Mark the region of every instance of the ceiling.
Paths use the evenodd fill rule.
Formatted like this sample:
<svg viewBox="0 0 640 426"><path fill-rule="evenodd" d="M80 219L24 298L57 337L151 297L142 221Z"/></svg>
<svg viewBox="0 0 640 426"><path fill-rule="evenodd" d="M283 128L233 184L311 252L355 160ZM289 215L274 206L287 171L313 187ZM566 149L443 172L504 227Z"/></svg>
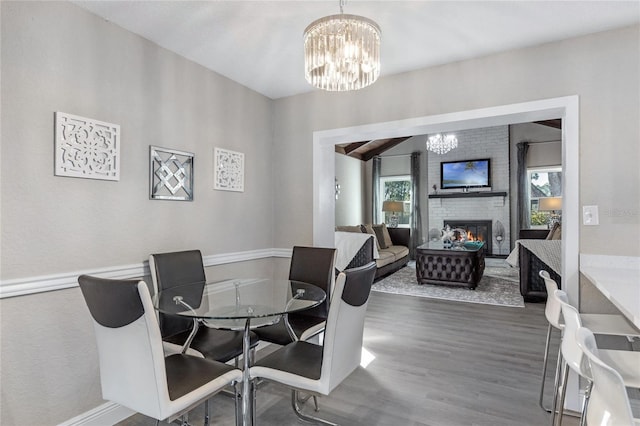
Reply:
<svg viewBox="0 0 640 426"><path fill-rule="evenodd" d="M339 0L259 1L230 0L226 1L72 1L78 5L124 28L270 98L275 99L316 90L305 81L303 67L302 34L307 25L320 17L339 13ZM381 54L382 62L381 77L436 65L443 64L625 26L640 22L640 1L380 1L350 0L344 7L345 13L365 16L377 22L382 30Z"/></svg>

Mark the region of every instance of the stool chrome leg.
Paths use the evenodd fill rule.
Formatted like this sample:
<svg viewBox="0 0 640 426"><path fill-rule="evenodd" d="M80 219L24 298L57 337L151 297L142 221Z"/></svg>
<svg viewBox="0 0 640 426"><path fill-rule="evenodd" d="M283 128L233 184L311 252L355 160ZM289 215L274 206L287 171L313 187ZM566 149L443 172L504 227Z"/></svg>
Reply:
<svg viewBox="0 0 640 426"><path fill-rule="evenodd" d="M554 389L552 402L551 415L551 425L554 426L556 418L557 410L557 403L559 387L561 386L560 379L562 372L562 357L561 348L559 348L555 374L554 379Z"/></svg>
<svg viewBox="0 0 640 426"><path fill-rule="evenodd" d="M562 389L558 406L558 425L560 426L562 423L564 412L563 414L565 400L566 396L566 391L569 374L569 368L568 364L564 361L563 369L564 371L561 385Z"/></svg>
<svg viewBox="0 0 640 426"><path fill-rule="evenodd" d="M544 410L549 413L551 412L551 409L544 406L543 402L544 396L544 392L548 362L549 354L549 349L552 331L552 327L550 323L548 326L546 340L544 358L543 365L541 385L539 399L539 406Z"/></svg>

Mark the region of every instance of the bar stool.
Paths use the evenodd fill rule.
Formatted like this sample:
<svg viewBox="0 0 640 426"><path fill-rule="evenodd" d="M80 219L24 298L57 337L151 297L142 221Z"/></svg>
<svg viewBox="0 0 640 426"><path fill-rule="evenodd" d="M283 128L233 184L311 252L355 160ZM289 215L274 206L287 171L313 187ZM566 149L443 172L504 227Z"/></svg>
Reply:
<svg viewBox="0 0 640 426"><path fill-rule="evenodd" d="M554 391L554 397L552 411L552 424L555 424L556 407L558 414L558 424L562 423L563 410L566 393L566 385L570 368L589 382L585 390L585 400L582 411L581 420L583 426L585 418L584 413L588 404L592 378L590 371L584 366L582 349L578 345L576 338L576 331L582 326L581 318L576 308L570 305L565 292L557 289L552 296L561 306L564 323L561 345L561 368L556 371L556 387ZM625 386L636 388L640 387L640 371L638 367L640 363L640 352L617 350L600 350L599 355L601 360L616 370L623 379ZM558 379L562 369L562 379ZM561 388L559 401L557 395Z"/></svg>
<svg viewBox="0 0 640 426"><path fill-rule="evenodd" d="M548 322L548 328L546 338L542 375L539 399L539 406L547 412L551 412L550 408L543 405L546 374L548 366L549 348L553 328L562 332L564 326L561 322L561 305L553 296L554 292L558 289L557 283L550 277L547 271L542 270L538 273L544 280L548 297L545 308L545 316ZM625 336L629 339L640 337L640 332L621 315L613 314L584 314L580 314L580 319L583 326L590 329L595 334L621 336ZM561 354L561 347L558 348L558 358L556 370L559 369Z"/></svg>
<svg viewBox="0 0 640 426"><path fill-rule="evenodd" d="M634 418L625 386L620 374L601 360L593 332L583 327L577 330L576 337L578 345L582 350L585 357L586 367L591 373L593 380L590 394L589 405L586 409L585 417L589 424L595 424L604 426L627 425L640 425L640 418Z"/></svg>

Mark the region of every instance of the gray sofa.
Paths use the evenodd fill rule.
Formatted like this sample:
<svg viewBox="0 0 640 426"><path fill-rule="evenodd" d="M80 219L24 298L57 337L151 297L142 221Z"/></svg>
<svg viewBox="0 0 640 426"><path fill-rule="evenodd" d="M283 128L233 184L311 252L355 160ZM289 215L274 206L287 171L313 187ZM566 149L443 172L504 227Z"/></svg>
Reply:
<svg viewBox="0 0 640 426"><path fill-rule="evenodd" d="M347 268L351 268L365 265L370 261L375 260L377 267L375 280L401 269L409 262L410 229L406 228L386 228L391 241L391 245L386 246L383 242L377 241L379 258L373 259L373 244L378 240L382 240L382 237L372 233L375 238L370 238L363 245L358 253L349 264ZM366 231L368 227L364 225L357 225L355 226L342 226L336 227L336 231L349 232L371 233Z"/></svg>

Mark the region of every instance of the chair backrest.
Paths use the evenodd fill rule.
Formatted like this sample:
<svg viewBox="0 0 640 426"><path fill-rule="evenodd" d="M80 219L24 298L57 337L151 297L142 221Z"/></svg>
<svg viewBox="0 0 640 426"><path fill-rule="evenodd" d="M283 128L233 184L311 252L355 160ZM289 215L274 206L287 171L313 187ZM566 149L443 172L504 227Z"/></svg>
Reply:
<svg viewBox="0 0 640 426"><path fill-rule="evenodd" d="M590 372L584 368L583 353L577 343L576 336L576 332L582 325L580 315L576 308L568 303L568 298L565 292L561 290L556 290L553 295L561 305L564 327L562 335L561 348L563 359L566 361L570 368L580 375L591 380Z"/></svg>
<svg viewBox="0 0 640 426"><path fill-rule="evenodd" d="M577 344L581 349L587 362L593 381L586 413L587 424L605 426L630 425L634 424L633 414L630 405L626 388L622 378L618 372L601 361L597 349L595 337L591 331L583 327L576 332Z"/></svg>
<svg viewBox="0 0 640 426"><path fill-rule="evenodd" d="M191 250L187 251L172 252L157 254L153 254L149 256L149 263L154 289L156 293L163 290L177 286L196 283L201 283L203 291L206 280L202 256L200 250ZM160 313L158 317L161 331L163 337L168 337L191 329L194 321L174 316ZM198 293L194 291L193 295L185 295L185 301L191 306L195 308L199 306L202 298L202 290Z"/></svg>
<svg viewBox="0 0 640 426"><path fill-rule="evenodd" d="M327 395L360 365L362 350L364 323L370 293L376 270L375 261L364 266L343 271L337 276L333 299L329 309L329 315L326 322L320 382L323 394Z"/></svg>
<svg viewBox="0 0 640 426"><path fill-rule="evenodd" d="M301 281L315 285L323 289L326 294L326 298L324 302L318 306L308 310L291 315L292 317L299 316L310 316L323 318L327 319L335 275L334 267L336 252L335 248L312 247L294 246L291 261L289 275L289 280Z"/></svg>
<svg viewBox="0 0 640 426"><path fill-rule="evenodd" d="M564 325L560 322L561 318L561 305L556 298L553 297L554 293L558 288L557 283L552 279L547 271L541 270L538 275L543 278L548 296L545 307L545 316L548 322L555 328L561 330Z"/></svg>
<svg viewBox="0 0 640 426"><path fill-rule="evenodd" d="M164 356L160 332L148 288L144 281L130 280L111 280L82 275L77 279L93 320L98 350L102 392L103 398L117 403L148 416L161 419L166 417L162 407L166 407L169 402Z"/></svg>

